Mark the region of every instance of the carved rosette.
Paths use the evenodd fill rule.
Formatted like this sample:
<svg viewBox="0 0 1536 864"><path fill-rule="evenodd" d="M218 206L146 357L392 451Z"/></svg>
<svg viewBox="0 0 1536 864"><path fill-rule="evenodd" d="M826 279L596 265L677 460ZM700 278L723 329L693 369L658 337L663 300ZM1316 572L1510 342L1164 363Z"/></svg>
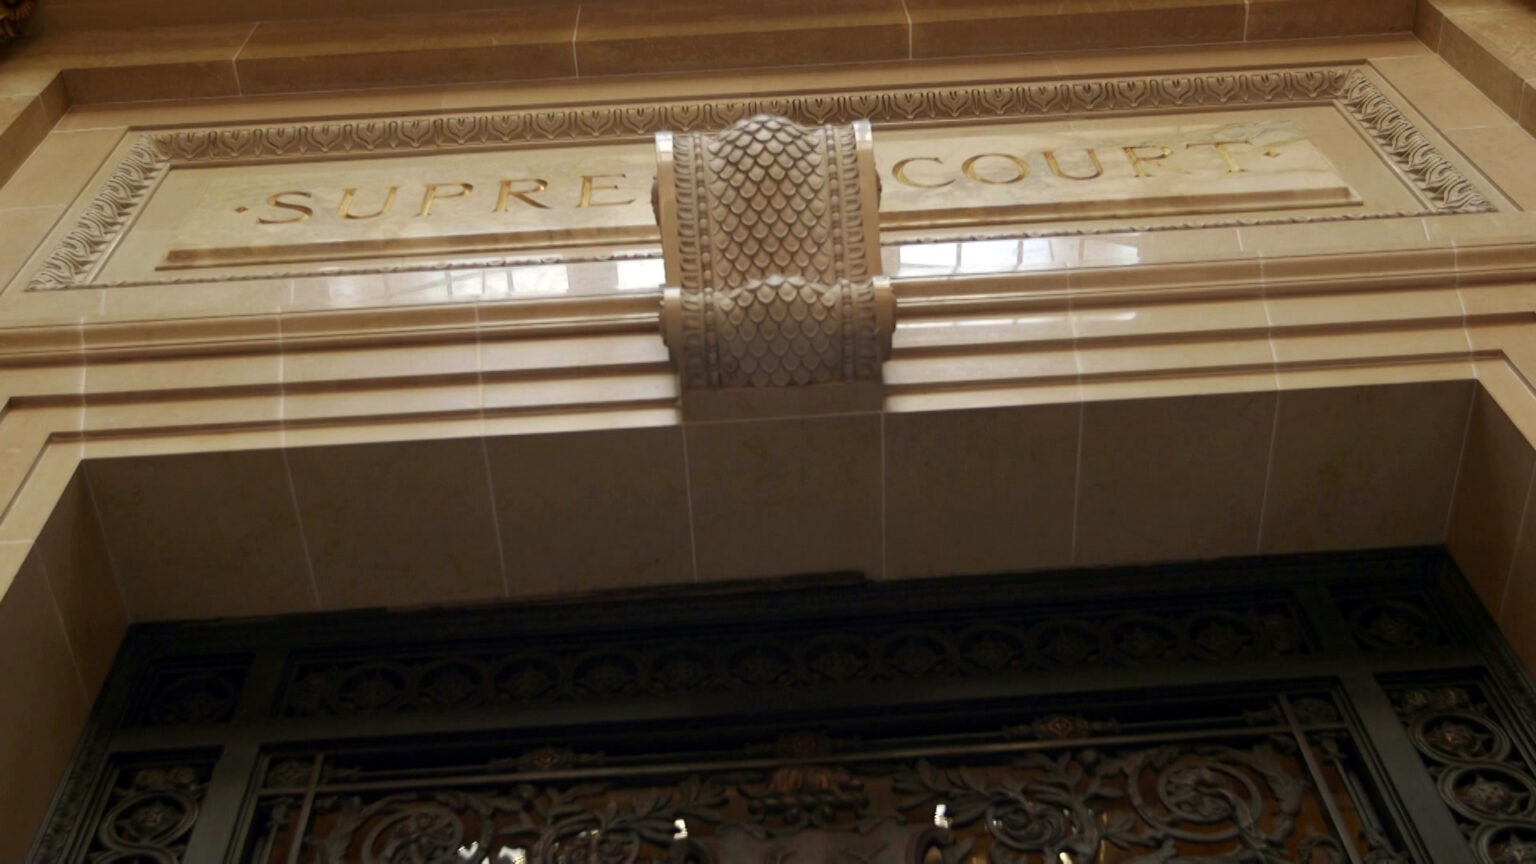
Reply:
<svg viewBox="0 0 1536 864"><path fill-rule="evenodd" d="M879 275L878 192L868 123L804 127L782 117L761 115L740 121L720 133L658 134L658 206L669 284L663 307L663 333L686 389L771 388L847 382L879 382L881 361L888 355L895 307L888 283Z"/></svg>

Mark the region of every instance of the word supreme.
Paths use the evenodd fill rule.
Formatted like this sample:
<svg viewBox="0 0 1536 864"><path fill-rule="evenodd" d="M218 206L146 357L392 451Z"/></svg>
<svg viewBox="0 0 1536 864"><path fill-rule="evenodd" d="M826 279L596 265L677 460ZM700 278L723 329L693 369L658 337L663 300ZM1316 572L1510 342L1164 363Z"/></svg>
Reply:
<svg viewBox="0 0 1536 864"><path fill-rule="evenodd" d="M569 189L563 199L552 190L547 178L502 178L494 188L494 203L489 212L502 213L514 208L545 210L561 207L589 208L625 206L637 200L619 184L629 176L623 173L580 175L579 191ZM429 218L442 202L458 199L491 201L491 196L477 191L477 185L470 182L425 183L417 189L395 185L370 189L355 187L344 188L334 211L335 218L352 221L375 219L389 215L404 198L416 218ZM294 190L274 193L265 202L274 211L258 215L257 221L264 225L294 224L315 217L320 207L316 194L309 191Z"/></svg>

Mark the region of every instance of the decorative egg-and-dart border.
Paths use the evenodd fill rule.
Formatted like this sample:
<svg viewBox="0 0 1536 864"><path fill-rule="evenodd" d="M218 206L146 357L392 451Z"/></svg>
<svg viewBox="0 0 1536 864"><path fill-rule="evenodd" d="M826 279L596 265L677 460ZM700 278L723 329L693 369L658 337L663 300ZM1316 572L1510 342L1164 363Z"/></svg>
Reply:
<svg viewBox="0 0 1536 864"><path fill-rule="evenodd" d="M261 162L280 159L402 152L476 150L543 142L642 139L664 129L677 132L717 129L758 113L780 114L802 124L847 123L860 118L891 125L978 119L1062 117L1209 107L1333 104L1354 120L1427 201L1428 211L1326 214L1065 230L1015 231L987 236L1050 236L1147 230L1375 219L1418 215L1491 212L1495 207L1463 176L1357 67L1334 67L941 88L928 88L455 115L256 127L244 126L141 134L101 191L28 282L28 291L315 276L314 271L254 275L230 274L132 282L91 282L103 259L166 172L177 165ZM327 269L325 276L656 256L655 249L586 256L505 257Z"/></svg>

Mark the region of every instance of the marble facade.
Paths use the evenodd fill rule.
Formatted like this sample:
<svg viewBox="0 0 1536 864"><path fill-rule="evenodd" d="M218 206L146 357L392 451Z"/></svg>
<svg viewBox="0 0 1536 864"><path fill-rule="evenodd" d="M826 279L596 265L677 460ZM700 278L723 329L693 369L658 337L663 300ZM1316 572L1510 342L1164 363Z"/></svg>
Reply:
<svg viewBox="0 0 1536 864"><path fill-rule="evenodd" d="M854 3L821 17L773 3L748 15L670 6L645 22L627 8L554 3L516 13L392 3L389 15L337 23L272 1L236 12L207 4L84 0L40 5L37 35L0 61L5 128L0 131L0 272L0 689L0 800L0 861L20 860L129 622L461 603L836 571L883 579L1404 545L1447 545L1526 662L1536 664L1536 171L1529 60L1507 34L1536 31L1536 12L1497 2L1135 2L1109 13L1038 4ZM739 399L711 413L689 413L658 322L667 272L649 195L655 132L722 128L748 105L811 123L871 119L881 185L879 264L896 302L891 343L875 401ZM284 144L272 129L352 136L343 151ZM493 141L497 121L520 137Z"/></svg>

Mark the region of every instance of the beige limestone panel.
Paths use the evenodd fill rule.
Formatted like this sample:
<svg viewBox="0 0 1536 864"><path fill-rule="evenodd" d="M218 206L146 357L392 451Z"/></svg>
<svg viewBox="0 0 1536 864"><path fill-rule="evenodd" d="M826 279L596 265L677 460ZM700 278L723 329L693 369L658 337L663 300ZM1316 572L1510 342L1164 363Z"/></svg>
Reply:
<svg viewBox="0 0 1536 864"><path fill-rule="evenodd" d="M833 8L812 9L791 0L744 0L726 5L704 0L682 0L668 5L605 2L583 5L575 37L576 68L583 77L711 69L900 60L909 56L908 27L901 0L850 0Z"/></svg>
<svg viewBox="0 0 1536 864"><path fill-rule="evenodd" d="M484 437L486 427L481 417L452 414L434 416L421 414L378 417L369 422L357 422L354 417L328 422L306 423L287 423L280 433L281 445L287 448L346 446L357 444L376 444L410 442L430 438L448 440Z"/></svg>
<svg viewBox="0 0 1536 864"><path fill-rule="evenodd" d="M84 473L78 470L60 497L32 552L44 569L59 608L68 640L89 698L93 699L105 680L128 624L127 611L111 562Z"/></svg>
<svg viewBox="0 0 1536 864"><path fill-rule="evenodd" d="M876 578L881 574L881 418L877 415L852 415L775 421L693 424L685 428L699 581L843 571L860 572Z"/></svg>
<svg viewBox="0 0 1536 864"><path fill-rule="evenodd" d="M655 333L633 334L616 334L592 337L552 338L533 339L504 337L494 338L482 332L479 351L481 369L488 375L499 373L576 368L653 366L668 363L668 354L664 343Z"/></svg>
<svg viewBox="0 0 1536 864"><path fill-rule="evenodd" d="M501 412L568 406L637 405L647 403L670 404L679 397L678 381L675 372L659 370L611 375L591 375L569 378L555 378L528 380L487 378L482 386L482 407L488 416Z"/></svg>
<svg viewBox="0 0 1536 864"><path fill-rule="evenodd" d="M1476 379L1475 364L1464 359L1439 361L1415 359L1406 361L1390 360L1349 364L1286 368L1276 374L1276 385L1283 391L1303 391L1342 387L1392 385L1447 381L1472 381Z"/></svg>
<svg viewBox="0 0 1536 864"><path fill-rule="evenodd" d="M1417 218L1372 220L1366 222L1314 223L1252 226L1238 229L1245 249L1253 250L1264 256L1266 274L1306 275L1307 257L1316 258L1321 266L1331 266L1335 262L1322 258L1329 253L1348 253L1355 256L1363 253L1422 249L1426 244L1424 220ZM1363 270L1371 267L1363 259L1358 259Z"/></svg>
<svg viewBox="0 0 1536 864"><path fill-rule="evenodd" d="M273 352L217 356L167 357L149 360L92 360L86 365L85 388L88 406L93 397L104 397L110 394L152 393L157 391L218 390L261 388L275 391L283 376L285 357Z"/></svg>
<svg viewBox="0 0 1536 864"><path fill-rule="evenodd" d="M1270 553L1435 544L1443 541L1473 385L1465 380L1383 386L1281 391L1259 552Z"/></svg>
<svg viewBox="0 0 1536 864"><path fill-rule="evenodd" d="M1201 287L1257 284L1261 278L1261 264L1256 255L1241 260L1193 261L1185 263L1166 263L1083 268L1070 271L1070 282L1075 296L1090 296L1096 302L1107 302L1114 298L1128 299L1137 295L1152 296L1177 292L1193 285Z"/></svg>
<svg viewBox="0 0 1536 864"><path fill-rule="evenodd" d="M474 301L478 295L467 297L455 295L453 278L444 278L435 284L402 286L377 273L335 276L302 276L293 280L292 299L283 307L285 330L290 322L287 316L324 312L337 309L363 309L386 307L429 306L456 302L472 314ZM370 262L386 266L384 262Z"/></svg>
<svg viewBox="0 0 1536 864"><path fill-rule="evenodd" d="M1178 398L1196 396L1230 394L1250 394L1276 391L1278 378L1273 371L1201 372L1197 370L1192 374L1162 374L1155 376L1140 376L1133 373L1120 376L1105 376L1083 381L1081 401L1088 402Z"/></svg>
<svg viewBox="0 0 1536 864"><path fill-rule="evenodd" d="M1536 463L1536 452L1486 391L1479 388L1474 400L1447 539L1447 547L1491 614L1497 615L1504 595Z"/></svg>
<svg viewBox="0 0 1536 864"><path fill-rule="evenodd" d="M1083 377L1140 374L1155 372L1186 372L1198 369L1207 372L1242 371L1269 371L1275 359L1266 333L1187 336L1180 338L1110 341L1099 344L1080 341L1077 354Z"/></svg>
<svg viewBox="0 0 1536 864"><path fill-rule="evenodd" d="M1413 31L1416 37L1432 50L1438 51L1444 24L1444 14L1427 0L1417 0Z"/></svg>
<svg viewBox="0 0 1536 864"><path fill-rule="evenodd" d="M162 434L167 432L182 436L233 430L279 429L284 418L285 403L282 395L274 389L266 392L232 395L200 395L196 397L169 397L150 394L134 398L91 398L84 411L84 427L88 435L107 434Z"/></svg>
<svg viewBox="0 0 1536 864"><path fill-rule="evenodd" d="M1270 321L1276 329L1327 325L1347 325L1371 322L1413 321L1460 324L1462 308L1457 291L1450 285L1439 288L1404 291L1382 291L1337 293L1273 294L1263 301Z"/></svg>
<svg viewBox="0 0 1536 864"><path fill-rule="evenodd" d="M1080 340L1127 337L1149 337L1181 333L1267 331L1268 325L1264 301L1254 293L1243 295L1189 301L1092 303L1075 302L1071 317L1074 330Z"/></svg>
<svg viewBox="0 0 1536 864"><path fill-rule="evenodd" d="M1065 308L1010 309L1005 312L977 315L964 315L898 320L893 335L893 350L899 353L907 349L937 349L967 345L981 346L1006 344L1069 343L1073 336L1073 320Z"/></svg>
<svg viewBox="0 0 1536 864"><path fill-rule="evenodd" d="M1469 319L1469 339L1476 326L1476 321L1485 316L1501 316L1511 313L1520 314L1536 311L1536 284L1509 284L1491 283L1466 285L1458 290ZM1478 347L1474 338L1474 348Z"/></svg>
<svg viewBox="0 0 1536 864"><path fill-rule="evenodd" d="M0 96L0 179L9 178L26 160L37 145L44 140L58 116L47 95L56 89L62 90L61 86L38 93L25 93Z"/></svg>
<svg viewBox="0 0 1536 864"><path fill-rule="evenodd" d="M1528 441L1536 440L1536 398L1532 398L1531 389L1516 367L1505 357L1495 356L1478 360L1475 365L1477 383L1498 405L1511 422Z"/></svg>
<svg viewBox="0 0 1536 864"><path fill-rule="evenodd" d="M77 470L82 452L82 441L69 438L60 439L56 436L37 448L24 479L15 493L8 500L5 520L0 526L0 541L20 540L35 541L43 532L52 511Z"/></svg>
<svg viewBox="0 0 1536 864"><path fill-rule="evenodd" d="M0 501L7 502L6 518L0 524L0 541L34 540L42 529L54 502L64 487L72 470L68 464L80 456L80 441L67 438L80 428L82 413L78 405L66 404L54 406L9 407L0 418Z"/></svg>
<svg viewBox="0 0 1536 864"><path fill-rule="evenodd" d="M140 357L162 360L182 351L182 356L243 357L238 349L246 349L250 356L259 356L264 348L271 348L279 334L278 323L274 316L233 315L229 316L209 316L198 319L145 319L122 321L81 320L80 340L91 357L101 359L113 358L128 364L136 363ZM69 291L52 293L74 294L74 289Z"/></svg>
<svg viewBox="0 0 1536 864"><path fill-rule="evenodd" d="M61 205L35 208L0 210L0 285L10 282L25 265L65 211Z"/></svg>
<svg viewBox="0 0 1536 864"><path fill-rule="evenodd" d="M282 378L286 385L357 381L373 381L420 377L438 377L473 378L478 375L479 363L475 341L445 341L414 345L399 341L385 347L359 348L341 348L328 350L286 351L282 357Z"/></svg>
<svg viewBox="0 0 1536 864"><path fill-rule="evenodd" d="M287 457L323 608L422 605L480 600L506 596L484 449L480 440L461 439L329 447L290 448Z"/></svg>
<svg viewBox="0 0 1536 864"><path fill-rule="evenodd" d="M134 620L188 619L284 613L317 609L300 527L280 450L213 452L137 458L91 460L85 470L101 518L103 533Z"/></svg>
<svg viewBox="0 0 1536 864"><path fill-rule="evenodd" d="M42 140L27 160L0 190L0 209L27 207L52 207L68 205L84 190L86 185L118 145L123 136L122 131L109 129L70 133L53 131Z"/></svg>
<svg viewBox="0 0 1536 864"><path fill-rule="evenodd" d="M0 599L0 687L7 695L0 710L0 740L8 743L0 749L0 811L0 855L19 861L24 857L68 762L90 707L71 656L66 634L42 567L28 554L27 544L0 545L0 572L16 572L16 577Z"/></svg>
<svg viewBox="0 0 1536 864"><path fill-rule="evenodd" d="M381 15L332 20L263 21L241 49L235 62L242 93L250 94L425 85L574 76L576 72L571 44L578 11L572 6L521 6L515 9L489 9L400 17Z"/></svg>
<svg viewBox="0 0 1536 864"><path fill-rule="evenodd" d="M1467 24L1469 19L1483 17L1477 14L1447 17L1442 25L1439 49L1441 56L1509 116L1519 116L1523 85L1521 75L1509 67L1503 58L1492 52L1481 27L1469 31Z"/></svg>
<svg viewBox="0 0 1536 864"><path fill-rule="evenodd" d="M239 21L307 19L333 17L339 14L396 14L446 12L484 8L484 0L339 0L317 3L300 0L255 0L237 5L203 2L199 0L66 0L40 8L33 21L50 30L98 29L105 27L156 27L182 23L213 23ZM539 5L577 5L565 0L545 0Z"/></svg>
<svg viewBox="0 0 1536 864"><path fill-rule="evenodd" d="M476 304L460 303L401 307L377 306L346 307L328 311L284 312L280 324L285 346L292 348L312 348L333 345L332 338L338 335L366 334L378 337L393 336L406 345L436 341L440 343L463 337L464 332L475 325L478 318Z"/></svg>
<svg viewBox="0 0 1536 864"><path fill-rule="evenodd" d="M278 450L284 445L284 432L281 428L261 429L237 428L233 429L213 428L184 433L179 431L151 430L140 433L123 433L106 437L85 439L81 444L81 459L85 461L149 457L170 454L226 453L253 450Z"/></svg>
<svg viewBox="0 0 1536 864"><path fill-rule="evenodd" d="M675 404L667 407L637 408L627 407L553 413L533 413L485 418L485 437L492 439L505 436L595 432L679 425L682 419L680 410Z"/></svg>
<svg viewBox="0 0 1536 864"><path fill-rule="evenodd" d="M694 577L686 474L681 426L579 433L502 436L485 441L510 592L513 597L546 595L691 582Z"/></svg>
<svg viewBox="0 0 1536 864"><path fill-rule="evenodd" d="M1071 262L1061 238L1007 238L969 241L904 243L884 248L882 258L886 274L901 281L933 280L932 284L941 292L946 288L945 281L951 277L964 276L974 280L988 274L1008 274L1008 281L1020 291L1042 292L1066 289L1067 278L1064 270ZM903 293L913 290L911 285L902 285Z"/></svg>
<svg viewBox="0 0 1536 864"><path fill-rule="evenodd" d="M61 69L97 67L111 68L134 67L156 64L171 65L190 62L232 61L240 47L251 34L255 26L252 22L125 29L97 29L86 31L53 31L37 34L8 59L10 65L23 68L44 68Z"/></svg>
<svg viewBox="0 0 1536 864"><path fill-rule="evenodd" d="M1536 173L1531 167L1536 161L1536 138L1522 128L1512 125L1505 125L1448 132L1447 137L1496 184L1500 190L1523 209L1536 210Z"/></svg>
<svg viewBox="0 0 1536 864"><path fill-rule="evenodd" d="M1043 347L1025 350L1004 346L982 353L960 353L894 357L883 365L883 377L887 387L907 387L968 382L972 384L1031 381L1046 381L1054 384L1074 382L1079 370L1078 352L1070 345L1049 344Z"/></svg>
<svg viewBox="0 0 1536 864"><path fill-rule="evenodd" d="M1058 75L1087 76L1118 74L1161 73L1176 69L1225 69L1307 63L1352 63L1389 57L1414 56L1432 56L1433 52L1410 33L1369 35L1341 38L1155 47L1132 51L1111 51L1045 55L1054 62Z"/></svg>
<svg viewBox="0 0 1536 864"><path fill-rule="evenodd" d="M1378 59L1371 64L1418 112L1433 120L1436 127L1443 132L1456 129L1509 125L1510 117L1440 57L1415 56Z"/></svg>
<svg viewBox="0 0 1536 864"><path fill-rule="evenodd" d="M113 323L218 317L222 327L231 327L237 317L261 320L271 329L278 314L291 299L293 286L289 280L253 278L235 282L215 281L169 285L119 285L98 289L69 288L68 294L88 294L94 290L102 294L103 302L96 319Z"/></svg>
<svg viewBox="0 0 1536 864"><path fill-rule="evenodd" d="M1400 32L1411 30L1414 19L1415 0L1354 0L1345 4L1327 0L1248 0L1245 37L1249 40L1292 39L1311 37Z"/></svg>
<svg viewBox="0 0 1536 864"><path fill-rule="evenodd" d="M1028 570L1067 566L1072 558L1072 537L1080 408L1072 403L998 409L887 413L885 420L886 577L897 578Z"/></svg>
<svg viewBox="0 0 1536 864"><path fill-rule="evenodd" d="M108 67L85 65L63 69L62 75L72 104L85 104L130 101L213 98L238 95L240 83L231 60L219 59L203 61L154 63Z"/></svg>
<svg viewBox="0 0 1536 864"><path fill-rule="evenodd" d="M85 369L83 362L57 363L33 366L13 366L0 370L0 397L7 401L32 396L73 396L82 393Z"/></svg>
<svg viewBox="0 0 1536 864"><path fill-rule="evenodd" d="M1369 329L1358 324L1325 330L1277 331L1271 341L1283 380L1294 366L1304 368L1320 364L1380 362L1387 359L1404 361L1457 359L1470 360L1470 349L1465 331L1458 320L1448 325Z"/></svg>
<svg viewBox="0 0 1536 864"><path fill-rule="evenodd" d="M1510 68L1513 73L1527 80L1536 78L1536 17L1532 16L1530 6L1526 4L1512 8L1489 8L1453 16L1453 24L1481 45Z"/></svg>
<svg viewBox="0 0 1536 864"><path fill-rule="evenodd" d="M1076 535L1076 563L1089 565L1163 561L1252 554L1257 545L1277 396L1272 392L1091 403L1084 406L1082 447Z"/></svg>
<svg viewBox="0 0 1536 864"><path fill-rule="evenodd" d="M481 388L476 380L443 381L440 377L422 380L379 383L347 383L340 386L289 386L281 396L281 418L286 431L313 424L367 423L399 418L419 419L423 416L452 417L477 422L481 411Z"/></svg>
<svg viewBox="0 0 1536 864"><path fill-rule="evenodd" d="M917 58L1078 50L1092 48L1126 48L1162 45L1242 41L1245 4L1231 0L1156 0L1116 4L1112 7L1062 4L1053 0L1028 0L1024 2L997 2L993 0L907 0L906 7L912 21L912 55Z"/></svg>
<svg viewBox="0 0 1536 864"><path fill-rule="evenodd" d="M909 389L888 392L884 404L887 415L931 411L955 411L1019 407L1035 405L1075 404L1082 401L1084 389L1074 379L1065 383L1054 382L1016 386L995 386L966 389L936 389L928 391Z"/></svg>

